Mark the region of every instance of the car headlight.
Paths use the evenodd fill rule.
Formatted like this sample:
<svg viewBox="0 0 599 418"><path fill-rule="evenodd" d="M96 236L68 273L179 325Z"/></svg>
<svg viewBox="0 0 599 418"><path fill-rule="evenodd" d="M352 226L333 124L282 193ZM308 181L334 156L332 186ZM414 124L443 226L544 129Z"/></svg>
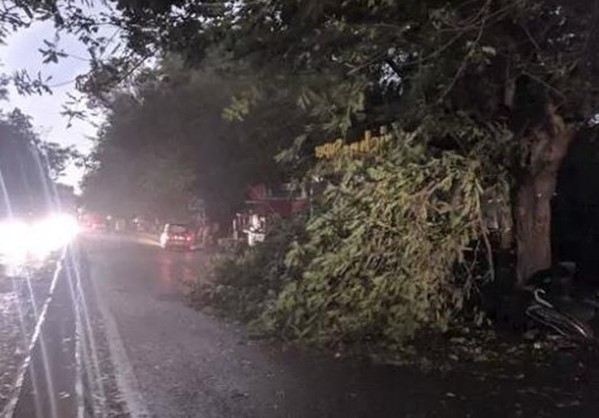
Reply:
<svg viewBox="0 0 599 418"><path fill-rule="evenodd" d="M0 254L9 256L18 255L26 251L28 244L30 241L30 231L29 227L26 223L18 221L6 221L0 223Z"/></svg>
<svg viewBox="0 0 599 418"><path fill-rule="evenodd" d="M38 257L44 257L49 254L62 248L74 239L80 230L76 220L73 216L66 214L52 214L52 215L32 223L27 223L20 221L6 221L0 223L0 255L10 258L24 258L31 255Z"/></svg>

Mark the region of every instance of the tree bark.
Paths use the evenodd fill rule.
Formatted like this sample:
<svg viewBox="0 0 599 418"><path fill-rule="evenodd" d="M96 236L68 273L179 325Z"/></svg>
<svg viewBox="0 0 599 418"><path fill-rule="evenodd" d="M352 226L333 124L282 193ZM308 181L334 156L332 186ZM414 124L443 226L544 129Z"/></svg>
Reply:
<svg viewBox="0 0 599 418"><path fill-rule="evenodd" d="M518 282L522 283L536 272L550 267L552 262L551 244L550 239L551 229L551 198L554 192L557 175L548 174L544 176L538 176L528 175L519 188L516 195L515 220L517 252L517 266Z"/></svg>
<svg viewBox="0 0 599 418"><path fill-rule="evenodd" d="M515 195L514 210L514 223L516 235L517 265L517 273L518 283L521 284L538 271L550 267L552 263L551 240L551 201L556 189L558 173L562 162L567 154L570 145L575 135L574 129L566 125L553 105L549 104L546 110L546 119L544 123L529 132L524 141L526 159L523 163Z"/></svg>

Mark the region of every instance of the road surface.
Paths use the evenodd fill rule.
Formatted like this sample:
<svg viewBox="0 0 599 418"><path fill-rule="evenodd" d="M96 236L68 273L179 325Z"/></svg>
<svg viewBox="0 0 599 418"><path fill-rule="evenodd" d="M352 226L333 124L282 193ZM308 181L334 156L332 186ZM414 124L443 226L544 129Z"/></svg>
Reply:
<svg viewBox="0 0 599 418"><path fill-rule="evenodd" d="M184 281L197 278L206 262L201 252L188 253L164 251L147 239L107 236L87 239L84 245L86 257L74 257L62 270L40 340L46 343L44 348L34 347L31 362L35 376L28 372L13 416L17 418L124 417L268 418L273 417L480 417L533 416L596 417L599 408L597 362L592 367L569 358L547 370L503 368L485 370L475 365L448 374L373 364L355 359L336 359L329 355L303 352L277 344L251 340L240 326L192 309L186 305L180 289Z"/></svg>

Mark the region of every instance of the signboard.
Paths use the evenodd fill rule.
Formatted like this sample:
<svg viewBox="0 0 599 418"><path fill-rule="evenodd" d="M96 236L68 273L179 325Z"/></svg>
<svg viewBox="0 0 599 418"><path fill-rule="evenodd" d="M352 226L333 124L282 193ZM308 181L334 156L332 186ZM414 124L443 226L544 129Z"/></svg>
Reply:
<svg viewBox="0 0 599 418"><path fill-rule="evenodd" d="M382 127L380 136L372 136L372 131L366 131L362 140L350 144L346 144L343 139L338 139L333 142L328 143L315 147L315 157L321 159L328 158L332 158L340 155L367 154L371 153L380 148L385 144L391 142L392 135L385 132L386 130Z"/></svg>

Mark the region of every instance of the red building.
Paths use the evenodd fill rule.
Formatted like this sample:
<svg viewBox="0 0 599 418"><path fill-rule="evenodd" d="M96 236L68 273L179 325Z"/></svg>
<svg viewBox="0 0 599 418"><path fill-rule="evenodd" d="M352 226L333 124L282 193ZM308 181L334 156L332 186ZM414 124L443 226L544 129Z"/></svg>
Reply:
<svg viewBox="0 0 599 418"><path fill-rule="evenodd" d="M287 185L277 190L269 188L265 185L257 185L249 188L248 193L248 198L245 210L237 214L233 227L234 235L235 239L243 240L247 239L249 245L253 245L257 242L263 241L268 229L269 220L275 217L284 217L289 216L308 207L308 200L307 195L303 192L299 193L294 191Z"/></svg>

